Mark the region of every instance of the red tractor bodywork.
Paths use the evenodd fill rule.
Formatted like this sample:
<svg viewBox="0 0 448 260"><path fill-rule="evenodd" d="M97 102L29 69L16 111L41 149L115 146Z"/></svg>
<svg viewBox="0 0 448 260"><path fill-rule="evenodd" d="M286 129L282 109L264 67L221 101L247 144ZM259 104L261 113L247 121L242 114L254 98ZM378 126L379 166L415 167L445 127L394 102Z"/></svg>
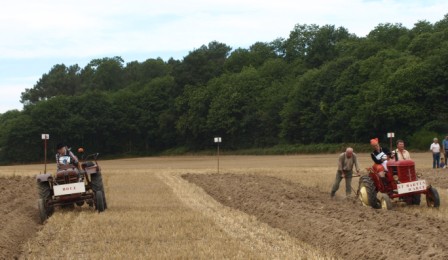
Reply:
<svg viewBox="0 0 448 260"><path fill-rule="evenodd" d="M379 174L372 169L374 168L368 168L370 178L374 181L377 191L389 194L390 198L406 197L410 195L419 194L426 194L428 189L432 186L428 186L424 191L417 191L400 194L397 193L398 188L397 186L398 182L403 184L417 181L418 179L415 169L415 162L411 160L393 161L392 160L387 163L388 171L385 176L389 184L386 188L380 178ZM394 178L395 174L398 177L397 182Z"/></svg>
<svg viewBox="0 0 448 260"><path fill-rule="evenodd" d="M55 207L74 207L75 204L81 207L85 202L91 207L95 206L95 209L99 212L104 211L107 207L104 189L103 185L101 169L97 161L98 153L85 157L87 158L93 157L93 161L86 161L82 163L80 169L76 166L71 164L65 165L61 165L54 175L49 173L36 175L36 177L39 195L38 206L41 222L44 223L47 218L51 216L54 211Z"/></svg>
<svg viewBox="0 0 448 260"><path fill-rule="evenodd" d="M389 204L392 200L409 204L418 205L420 204L420 195L425 193L428 206L433 207L439 207L440 203L440 199L437 190L422 179L420 179L415 170L415 163L411 160L404 160L398 161L390 160L387 164L388 171L384 174L387 181L387 185L385 185L380 177L379 173L374 170L377 167L368 168L368 178L366 175L360 179L360 187L357 194L362 196L360 198L364 205L369 205L375 208L379 207L382 201L389 197L390 201ZM374 201L376 196L371 196L372 191L381 195L378 203ZM369 179L371 180L373 187L369 188ZM362 190L365 194L359 194ZM364 197L370 197L368 199Z"/></svg>

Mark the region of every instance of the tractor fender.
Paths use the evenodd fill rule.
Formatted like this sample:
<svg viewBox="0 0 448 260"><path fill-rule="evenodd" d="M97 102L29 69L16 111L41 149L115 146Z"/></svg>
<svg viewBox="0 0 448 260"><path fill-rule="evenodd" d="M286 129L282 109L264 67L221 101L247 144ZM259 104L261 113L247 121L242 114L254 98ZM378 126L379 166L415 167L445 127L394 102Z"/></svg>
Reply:
<svg viewBox="0 0 448 260"><path fill-rule="evenodd" d="M86 173L90 175L101 174L101 171L99 169L95 168L93 169L86 169Z"/></svg>
<svg viewBox="0 0 448 260"><path fill-rule="evenodd" d="M51 174L47 173L45 174L38 174L36 177L36 181L39 182L47 182L48 180L51 176Z"/></svg>

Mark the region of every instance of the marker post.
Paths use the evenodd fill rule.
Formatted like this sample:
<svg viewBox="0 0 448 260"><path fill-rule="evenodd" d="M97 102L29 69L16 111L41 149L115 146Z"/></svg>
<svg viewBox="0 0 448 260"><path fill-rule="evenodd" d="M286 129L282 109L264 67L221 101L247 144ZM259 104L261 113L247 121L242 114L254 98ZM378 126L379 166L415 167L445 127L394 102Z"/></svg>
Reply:
<svg viewBox="0 0 448 260"><path fill-rule="evenodd" d="M392 151L392 140L394 137L394 132L389 132L388 134L387 132L387 136L390 140L390 151Z"/></svg>
<svg viewBox="0 0 448 260"><path fill-rule="evenodd" d="M49 140L49 134L42 134L42 140L44 140L44 162L45 164L44 173L46 173L47 163L47 140Z"/></svg>
<svg viewBox="0 0 448 260"><path fill-rule="evenodd" d="M219 175L219 146L222 141L221 137L215 137L214 140L215 143L217 143L217 171Z"/></svg>

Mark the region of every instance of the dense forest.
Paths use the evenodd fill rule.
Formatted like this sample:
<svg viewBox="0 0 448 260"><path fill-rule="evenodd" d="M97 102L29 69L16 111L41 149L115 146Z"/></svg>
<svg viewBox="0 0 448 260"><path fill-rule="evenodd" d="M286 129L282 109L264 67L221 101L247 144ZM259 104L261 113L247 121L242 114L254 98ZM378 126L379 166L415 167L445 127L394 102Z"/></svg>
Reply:
<svg viewBox="0 0 448 260"><path fill-rule="evenodd" d="M213 41L189 52L182 60L150 58L142 62L134 61L126 63L118 56L92 60L83 69L77 65L56 64L37 81L35 85L22 93L21 100L24 106L22 111L12 110L0 115L0 163L41 161L43 157L42 133L49 133L49 159L57 143L63 142L75 147L83 146L89 151L97 151L109 155L147 155L169 150L197 151L213 147L213 137L221 136L226 149L258 148L292 144L353 143L367 143L371 137L378 137L385 141L387 132L392 131L413 146L423 145L429 147L433 136L448 133L448 14L443 19L435 23L420 20L410 29L398 24L379 24L366 37L358 37L342 27L298 24L293 28L287 39L279 38L267 43L258 41L248 48L233 49L224 43Z"/></svg>

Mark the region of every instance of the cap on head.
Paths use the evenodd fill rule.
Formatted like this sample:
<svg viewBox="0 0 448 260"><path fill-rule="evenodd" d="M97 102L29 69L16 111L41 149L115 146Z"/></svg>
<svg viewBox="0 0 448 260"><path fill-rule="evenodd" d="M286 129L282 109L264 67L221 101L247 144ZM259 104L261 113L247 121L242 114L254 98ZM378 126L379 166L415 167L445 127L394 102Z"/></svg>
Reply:
<svg viewBox="0 0 448 260"><path fill-rule="evenodd" d="M379 143L378 138L373 138L375 139L371 139L370 142L371 145L377 145Z"/></svg>

